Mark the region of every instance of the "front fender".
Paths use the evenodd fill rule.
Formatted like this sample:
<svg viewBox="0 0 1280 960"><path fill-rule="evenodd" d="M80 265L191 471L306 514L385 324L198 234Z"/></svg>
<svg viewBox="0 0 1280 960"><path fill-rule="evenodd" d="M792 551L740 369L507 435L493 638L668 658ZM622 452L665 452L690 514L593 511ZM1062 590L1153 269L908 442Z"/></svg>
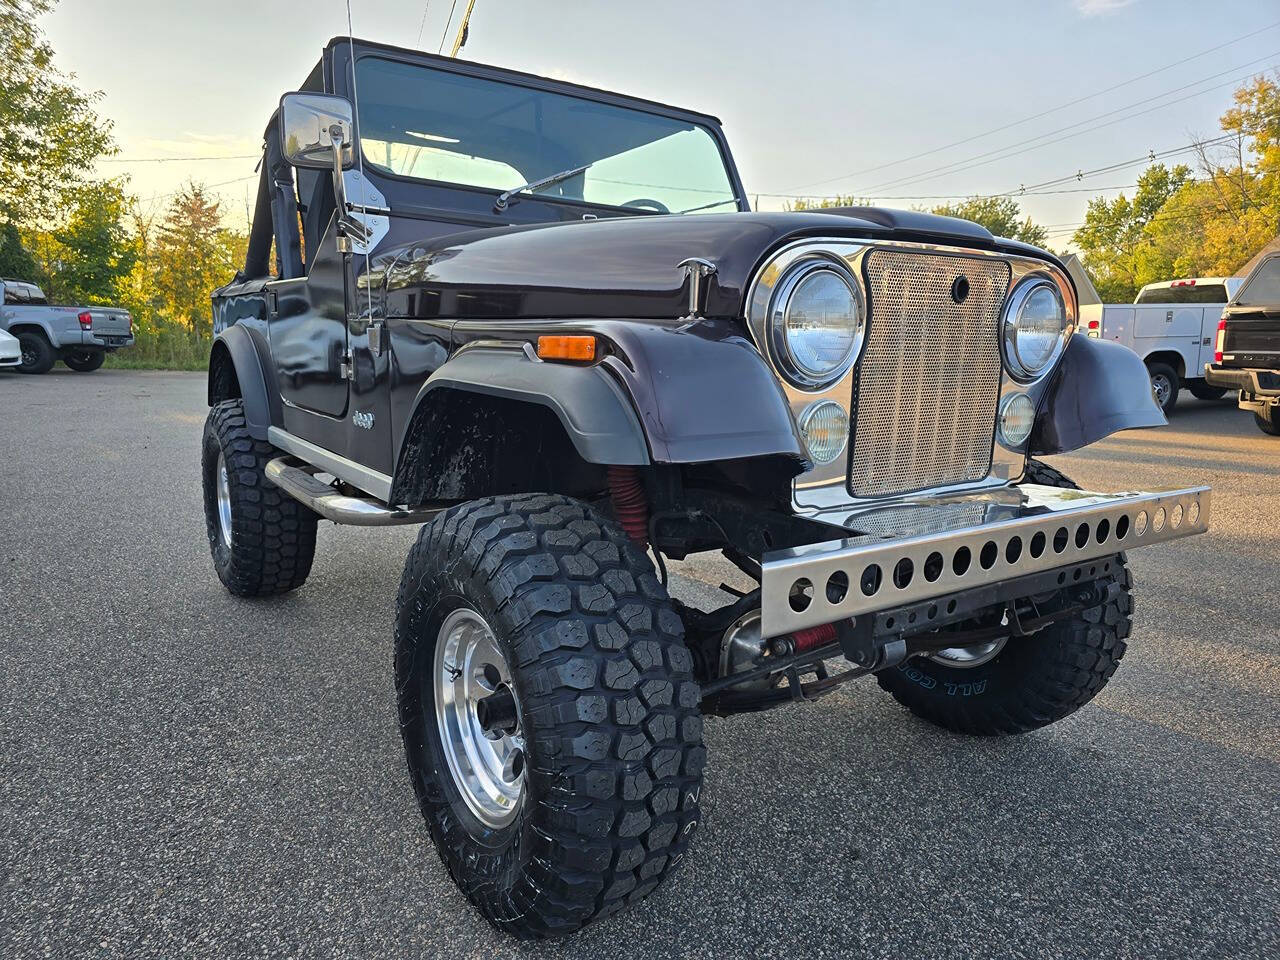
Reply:
<svg viewBox="0 0 1280 960"><path fill-rule="evenodd" d="M1074 336L1069 343L1049 391L1038 413L1031 440L1032 456L1059 454L1081 448L1122 430L1166 425L1167 420L1152 396L1149 374L1141 358L1131 350L1119 344L1084 336Z"/></svg>

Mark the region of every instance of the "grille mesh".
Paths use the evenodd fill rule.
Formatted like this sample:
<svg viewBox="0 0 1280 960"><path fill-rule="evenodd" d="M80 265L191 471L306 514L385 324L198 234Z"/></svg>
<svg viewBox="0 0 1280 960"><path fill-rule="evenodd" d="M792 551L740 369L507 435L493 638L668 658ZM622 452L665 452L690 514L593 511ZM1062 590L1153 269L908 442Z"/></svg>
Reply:
<svg viewBox="0 0 1280 960"><path fill-rule="evenodd" d="M1011 277L1008 264L997 259L920 254L906 251L876 250L866 260L870 309L867 340L855 380L848 490L857 498L907 493L931 487L981 480L989 473L1001 372L998 334L1000 309ZM961 274L968 279L969 295L958 305L952 298L952 285Z"/></svg>

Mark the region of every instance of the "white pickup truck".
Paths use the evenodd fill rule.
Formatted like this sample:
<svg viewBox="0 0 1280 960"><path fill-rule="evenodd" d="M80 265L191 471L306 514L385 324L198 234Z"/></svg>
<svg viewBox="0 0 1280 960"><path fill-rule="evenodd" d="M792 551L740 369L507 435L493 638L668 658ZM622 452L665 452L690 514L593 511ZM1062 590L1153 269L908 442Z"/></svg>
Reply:
<svg viewBox="0 0 1280 960"><path fill-rule="evenodd" d="M1209 400L1222 398L1226 390L1208 385L1203 378L1204 365L1213 361L1215 335L1224 307L1243 282L1243 277L1209 277L1165 281L1142 286L1134 303L1112 305L1081 303L1079 329L1091 337L1115 341L1129 347L1142 357L1150 374L1153 393L1167 415L1174 409L1180 388L1186 387L1196 398Z"/></svg>
<svg viewBox="0 0 1280 960"><path fill-rule="evenodd" d="M121 308L97 306L51 306L40 287L26 281L0 278L0 329L19 339L21 351L21 362L18 368L23 373L41 374L48 372L59 358L76 372L91 372L102 366L107 353L134 343L131 314Z"/></svg>

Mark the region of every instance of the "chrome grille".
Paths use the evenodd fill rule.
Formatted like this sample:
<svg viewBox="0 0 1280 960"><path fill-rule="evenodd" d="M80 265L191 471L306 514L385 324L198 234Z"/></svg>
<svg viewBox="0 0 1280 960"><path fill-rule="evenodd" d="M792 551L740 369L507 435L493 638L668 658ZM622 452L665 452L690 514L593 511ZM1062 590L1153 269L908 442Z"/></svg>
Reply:
<svg viewBox="0 0 1280 960"><path fill-rule="evenodd" d="M1001 370L999 339L1000 310L1010 281L1010 265L995 258L947 256L896 250L875 250L866 259L870 313L866 344L855 377L848 488L854 497L885 496L984 479L990 470ZM960 304L952 298L953 283L963 274L970 290Z"/></svg>

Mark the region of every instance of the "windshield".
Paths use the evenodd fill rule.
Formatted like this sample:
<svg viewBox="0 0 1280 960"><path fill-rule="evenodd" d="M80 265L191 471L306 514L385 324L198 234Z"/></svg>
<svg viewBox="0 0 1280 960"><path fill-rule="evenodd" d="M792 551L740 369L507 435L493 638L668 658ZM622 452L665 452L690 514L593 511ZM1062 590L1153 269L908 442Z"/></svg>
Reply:
<svg viewBox="0 0 1280 960"><path fill-rule="evenodd" d="M579 167L588 168L572 176L524 192L538 196L654 212L724 212L737 207L728 172L714 136L700 125L626 107L374 57L358 60L359 126L365 162L392 174L504 192Z"/></svg>
<svg viewBox="0 0 1280 960"><path fill-rule="evenodd" d="M1200 284L1153 288L1142 290L1134 303L1138 304L1203 304L1226 303L1228 299L1225 285L1221 283Z"/></svg>

